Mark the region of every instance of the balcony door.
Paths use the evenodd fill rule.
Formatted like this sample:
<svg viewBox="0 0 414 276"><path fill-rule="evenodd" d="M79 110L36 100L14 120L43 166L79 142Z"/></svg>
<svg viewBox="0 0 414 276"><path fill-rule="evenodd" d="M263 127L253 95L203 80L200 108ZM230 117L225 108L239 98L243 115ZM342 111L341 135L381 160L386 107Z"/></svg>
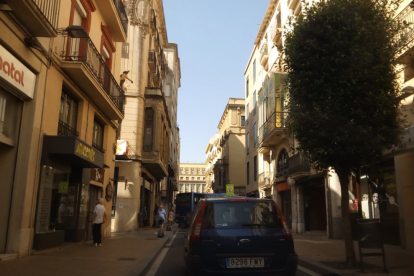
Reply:
<svg viewBox="0 0 414 276"><path fill-rule="evenodd" d="M86 49L84 46L86 42L85 39L79 38L71 38L67 41L69 42L69 46L70 56L72 60L82 60L82 58L86 58ZM76 2L73 15L73 20L72 25L77 26L81 26L86 29L87 21L87 17L88 13L80 2L81 1L76 1Z"/></svg>

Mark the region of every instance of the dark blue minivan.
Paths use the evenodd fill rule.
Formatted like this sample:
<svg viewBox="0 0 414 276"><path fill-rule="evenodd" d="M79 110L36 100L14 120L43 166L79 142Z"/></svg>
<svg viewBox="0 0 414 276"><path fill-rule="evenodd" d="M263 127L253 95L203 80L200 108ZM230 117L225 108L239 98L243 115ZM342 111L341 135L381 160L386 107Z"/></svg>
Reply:
<svg viewBox="0 0 414 276"><path fill-rule="evenodd" d="M232 198L209 198L200 200L193 214L186 236L184 257L187 271L189 275L286 275L295 275L297 268L298 257L294 250L293 238L287 226L282 213L274 201L268 199L250 198Z"/></svg>

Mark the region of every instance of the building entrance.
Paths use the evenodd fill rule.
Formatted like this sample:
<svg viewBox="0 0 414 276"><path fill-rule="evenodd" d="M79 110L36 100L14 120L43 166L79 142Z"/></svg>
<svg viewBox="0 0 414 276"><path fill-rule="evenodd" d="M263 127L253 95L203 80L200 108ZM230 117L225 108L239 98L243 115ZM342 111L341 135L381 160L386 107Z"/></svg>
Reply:
<svg viewBox="0 0 414 276"><path fill-rule="evenodd" d="M326 231L327 229L326 207L325 190L323 180L319 183L310 183L304 187L304 192L305 224L305 231L319 230Z"/></svg>

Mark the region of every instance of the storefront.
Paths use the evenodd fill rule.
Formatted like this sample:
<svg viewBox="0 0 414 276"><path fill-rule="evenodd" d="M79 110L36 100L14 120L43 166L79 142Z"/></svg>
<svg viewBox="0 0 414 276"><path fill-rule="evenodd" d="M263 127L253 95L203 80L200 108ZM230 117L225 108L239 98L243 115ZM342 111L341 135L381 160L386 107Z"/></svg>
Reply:
<svg viewBox="0 0 414 276"><path fill-rule="evenodd" d="M91 222L93 211L98 199L103 196L104 158L103 154L76 137L62 136L50 136L44 135L43 146L36 218L33 249L43 249L61 245L64 241L75 242L91 238Z"/></svg>
<svg viewBox="0 0 414 276"><path fill-rule="evenodd" d="M0 253L6 252L6 242L8 234L13 190L17 190L15 184L16 179L15 175L17 163L17 159L19 140L22 141L19 137L21 133L22 117L23 109L26 101L30 102L34 96L36 82L37 76L9 51L0 44L0 165L1 185L2 191L0 194L0 218L3 218L0 224Z"/></svg>
<svg viewBox="0 0 414 276"><path fill-rule="evenodd" d="M390 158L365 170L361 178L360 193L362 194L361 207L361 216L368 219L371 218L380 219L382 228L382 234L384 239L384 243L395 245L401 245L399 223L399 214L400 202L398 194L397 184L395 172L394 158Z"/></svg>
<svg viewBox="0 0 414 276"><path fill-rule="evenodd" d="M292 213L291 192L291 187L286 183L288 182L281 182L276 185L276 190L278 195L280 195L280 208L281 208L289 228L292 228Z"/></svg>

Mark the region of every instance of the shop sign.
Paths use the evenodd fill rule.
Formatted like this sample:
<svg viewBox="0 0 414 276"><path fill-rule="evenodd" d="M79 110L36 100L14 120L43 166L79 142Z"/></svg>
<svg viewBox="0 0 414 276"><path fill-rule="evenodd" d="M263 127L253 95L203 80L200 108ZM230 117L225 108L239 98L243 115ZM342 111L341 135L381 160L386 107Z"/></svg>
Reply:
<svg viewBox="0 0 414 276"><path fill-rule="evenodd" d="M91 177L90 179L97 182L102 183L103 183L105 170L100 168L92 168L91 171Z"/></svg>
<svg viewBox="0 0 414 276"><path fill-rule="evenodd" d="M226 184L226 195L229 196L233 196L234 194L234 185L232 184Z"/></svg>
<svg viewBox="0 0 414 276"><path fill-rule="evenodd" d="M65 181L61 181L59 184L58 194L59 193L68 193L68 189L69 183Z"/></svg>
<svg viewBox="0 0 414 276"><path fill-rule="evenodd" d="M117 155L128 155L128 142L125 140L117 140L116 156Z"/></svg>
<svg viewBox="0 0 414 276"><path fill-rule="evenodd" d="M92 162L96 161L95 160L95 151L90 147L80 142L77 143L77 144L75 153Z"/></svg>
<svg viewBox="0 0 414 276"><path fill-rule="evenodd" d="M22 96L27 98L33 99L34 92L36 79L36 75L33 73L1 45L0 46L0 77L2 78L11 84L24 94Z"/></svg>

